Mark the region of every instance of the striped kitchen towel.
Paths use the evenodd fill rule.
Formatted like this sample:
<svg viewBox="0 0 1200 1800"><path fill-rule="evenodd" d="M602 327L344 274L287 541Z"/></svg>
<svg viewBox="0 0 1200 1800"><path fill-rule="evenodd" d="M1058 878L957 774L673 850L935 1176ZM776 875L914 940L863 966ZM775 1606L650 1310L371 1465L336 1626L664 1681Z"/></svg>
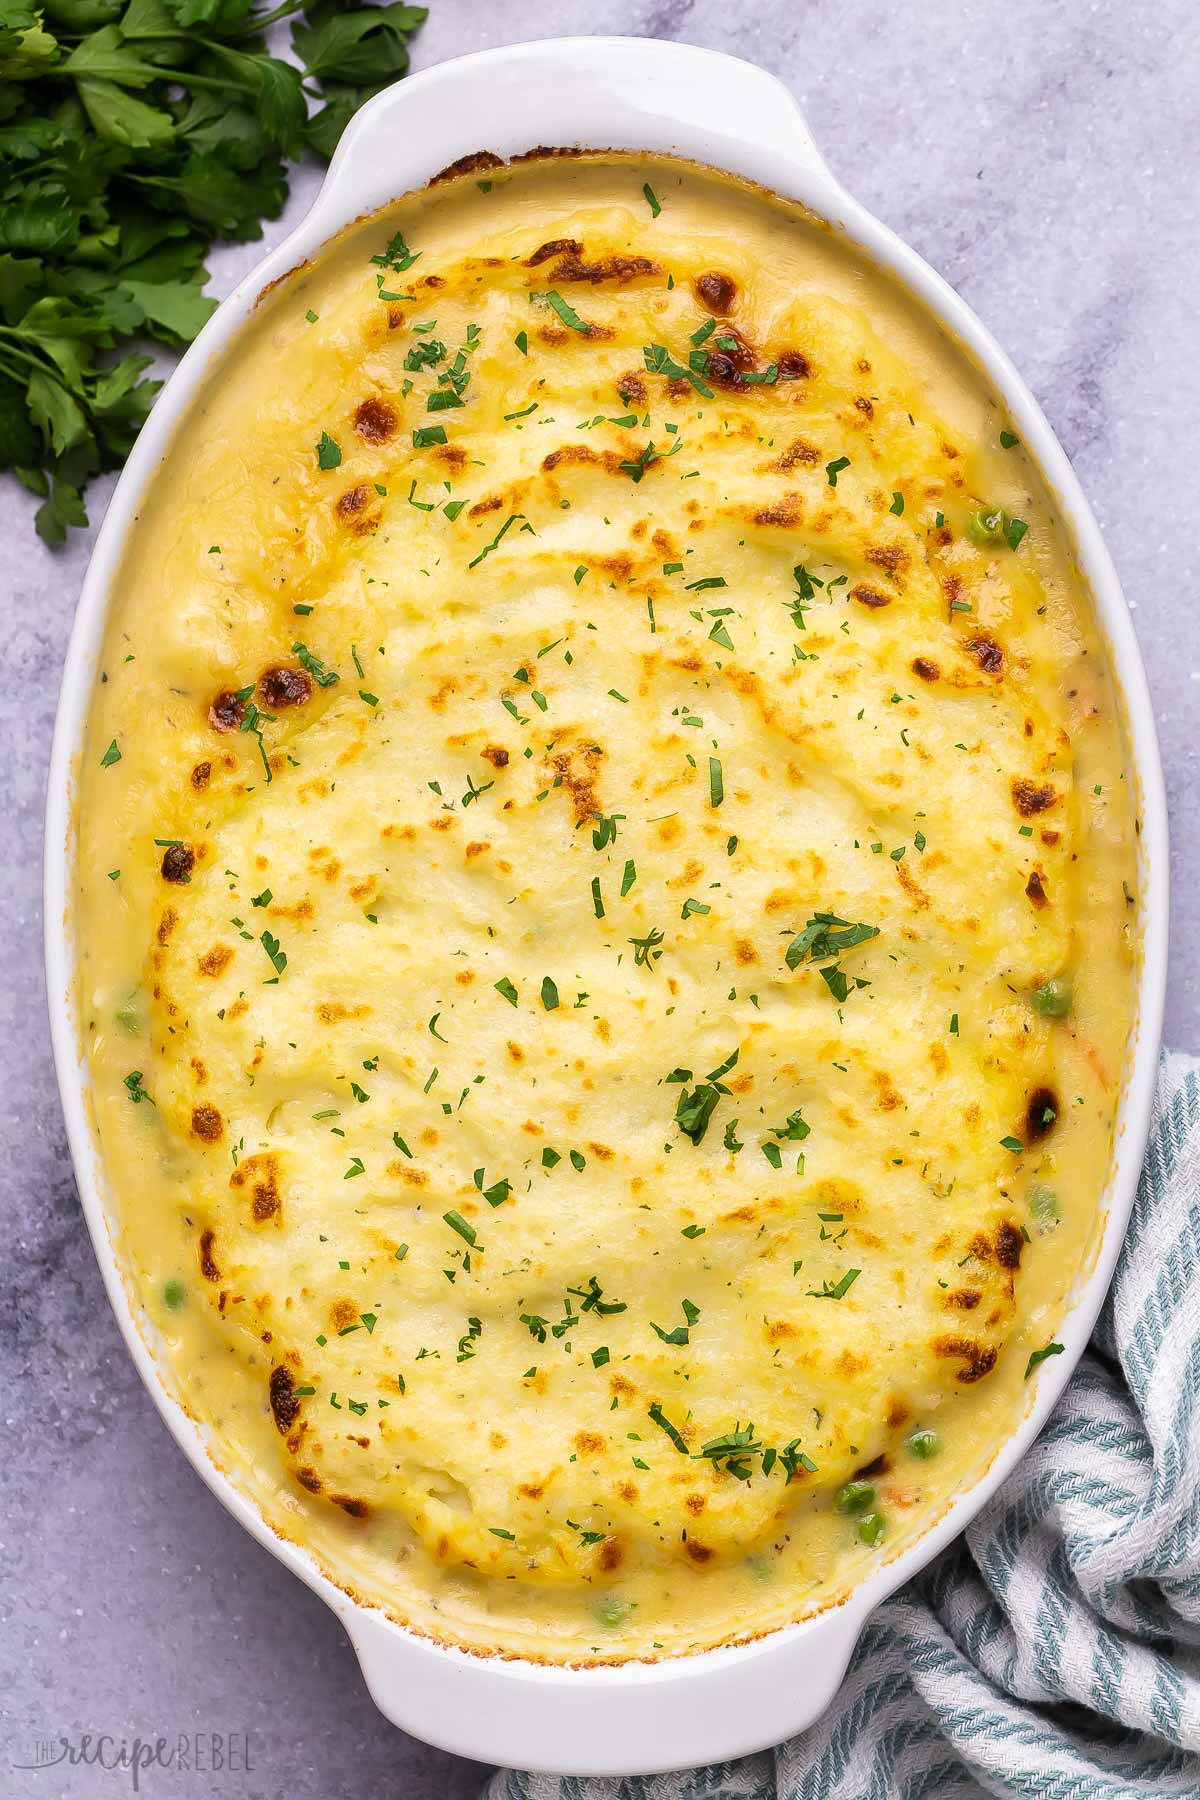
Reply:
<svg viewBox="0 0 1200 1800"><path fill-rule="evenodd" d="M1168 1055L1163 1063L1147 1155L1125 1247L1095 1338L1040 1439L959 1541L926 1572L880 1607L864 1633L843 1688L825 1717L779 1749L725 1765L676 1774L618 1779L584 1779L500 1771L488 1786L486 1800L978 1800L980 1796L1037 1796L1039 1800L1113 1800L1141 1796L1200 1796L1200 1060Z"/></svg>

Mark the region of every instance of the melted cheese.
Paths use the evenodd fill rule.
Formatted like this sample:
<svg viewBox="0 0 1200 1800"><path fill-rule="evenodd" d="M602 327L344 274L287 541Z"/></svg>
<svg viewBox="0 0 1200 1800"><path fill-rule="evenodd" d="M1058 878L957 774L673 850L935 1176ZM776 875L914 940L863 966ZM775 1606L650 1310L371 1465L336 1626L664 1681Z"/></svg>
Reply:
<svg viewBox="0 0 1200 1800"><path fill-rule="evenodd" d="M977 373L883 278L793 206L683 164L605 156L519 164L440 185L355 228L273 292L204 386L151 487L119 575L79 785L80 1007L101 1142L131 1275L173 1385L275 1528L310 1546L336 1578L418 1627L467 1646L561 1659L672 1653L766 1629L827 1603L920 1531L983 1468L1024 1408L1029 1354L1048 1342L1095 1235L1130 1011L1130 810L1113 698L1085 593L1039 480ZM1032 1004L1044 983L1074 984L1065 1017Z"/></svg>

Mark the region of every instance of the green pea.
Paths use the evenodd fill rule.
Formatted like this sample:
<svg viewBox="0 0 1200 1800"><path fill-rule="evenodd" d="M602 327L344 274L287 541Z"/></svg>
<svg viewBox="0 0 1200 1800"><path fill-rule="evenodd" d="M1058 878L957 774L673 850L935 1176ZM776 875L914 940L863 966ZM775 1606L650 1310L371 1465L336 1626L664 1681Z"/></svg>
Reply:
<svg viewBox="0 0 1200 1800"><path fill-rule="evenodd" d="M122 1029L131 1034L137 1034L142 1028L142 1019L141 1012L136 995L132 995L116 1012L115 1019Z"/></svg>
<svg viewBox="0 0 1200 1800"><path fill-rule="evenodd" d="M1002 508L984 507L968 516L968 534L973 542L982 547L1003 542L1008 521L1006 514Z"/></svg>
<svg viewBox="0 0 1200 1800"><path fill-rule="evenodd" d="M1065 977L1052 977L1034 990L1029 1001L1034 1009L1041 1017L1057 1019L1065 1017L1071 1010L1073 999L1072 983Z"/></svg>
<svg viewBox="0 0 1200 1800"><path fill-rule="evenodd" d="M871 1506L875 1499L875 1489L868 1481L852 1480L844 1484L834 1496L834 1508L841 1514L853 1514L863 1512Z"/></svg>
<svg viewBox="0 0 1200 1800"><path fill-rule="evenodd" d="M912 1454L922 1460L927 1460L936 1456L941 1450L941 1439L936 1431L927 1428L913 1432L908 1439L908 1446Z"/></svg>
<svg viewBox="0 0 1200 1800"><path fill-rule="evenodd" d="M615 1596L609 1596L597 1602L595 1608L595 1615L599 1622L607 1628L614 1629L623 1624L627 1618L630 1610L628 1603Z"/></svg>
<svg viewBox="0 0 1200 1800"><path fill-rule="evenodd" d="M879 1545L886 1533L886 1521L881 1513L874 1510L858 1521L858 1536L863 1543L870 1546Z"/></svg>
<svg viewBox="0 0 1200 1800"><path fill-rule="evenodd" d="M1060 1205L1056 1192L1048 1186L1038 1184L1030 1188L1027 1197L1027 1201L1030 1211L1040 1230L1044 1231L1051 1230L1058 1225L1061 1219Z"/></svg>
<svg viewBox="0 0 1200 1800"><path fill-rule="evenodd" d="M768 1582L772 1580L774 1572L773 1563L765 1556L760 1554L749 1557L747 1566L757 1581Z"/></svg>
<svg viewBox="0 0 1200 1800"><path fill-rule="evenodd" d="M185 1287L182 1281L172 1278L165 1283L163 1289L163 1299L167 1307L173 1311L179 1311L183 1305L186 1297Z"/></svg>

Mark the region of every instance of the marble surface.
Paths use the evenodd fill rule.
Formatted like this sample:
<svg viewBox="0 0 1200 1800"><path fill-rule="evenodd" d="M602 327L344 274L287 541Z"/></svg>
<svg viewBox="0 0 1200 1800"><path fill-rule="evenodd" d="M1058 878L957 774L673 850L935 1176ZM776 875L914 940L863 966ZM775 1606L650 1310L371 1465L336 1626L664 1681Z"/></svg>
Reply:
<svg viewBox="0 0 1200 1800"><path fill-rule="evenodd" d="M434 0L415 63L551 32L673 36L742 54L778 72L800 96L819 142L844 182L957 285L1014 356L1045 406L1093 501L1134 606L1160 722L1173 815L1176 898L1168 1037L1181 1048L1200 1044L1200 964L1192 936L1200 922L1200 801L1196 749L1200 638L1189 549L1200 444L1200 362L1194 291L1200 268L1200 202L1190 163L1200 101L1192 0L855 0L546 0ZM476 1792L484 1772L404 1738L372 1708L344 1636L330 1614L226 1516L171 1443L119 1342L79 1213L50 1065L40 967L39 866L46 763L61 662L90 540L81 533L57 556L36 542L27 497L0 483L6 678L0 691L7 852L0 865L0 912L9 933L0 998L0 1166L6 1172L0 1310L0 1707L0 1791L16 1800L77 1800L130 1792L129 1777L84 1769L16 1770L39 1736L107 1731L120 1738L190 1731L250 1734L252 1769L223 1774L148 1771L141 1790L159 1800L340 1800L346 1795L451 1800ZM246 245L214 257L215 287L223 293L261 251ZM302 171L277 237L305 206L317 171ZM91 493L93 520L102 515L107 488Z"/></svg>

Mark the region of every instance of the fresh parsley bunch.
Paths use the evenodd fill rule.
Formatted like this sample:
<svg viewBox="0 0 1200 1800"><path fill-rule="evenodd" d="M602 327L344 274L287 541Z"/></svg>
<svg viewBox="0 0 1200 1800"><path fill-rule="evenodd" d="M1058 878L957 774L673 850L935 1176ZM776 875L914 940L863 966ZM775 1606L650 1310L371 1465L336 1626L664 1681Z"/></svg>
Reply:
<svg viewBox="0 0 1200 1800"><path fill-rule="evenodd" d="M425 8L403 4L341 6L334 0L288 0L273 7L246 0L0 0L0 464L42 499L35 525L47 543L62 544L68 527L87 524L82 492L89 477L124 461L160 384L144 376L152 357L120 349L134 338L177 347L193 339L216 304L204 292L206 251L215 237L249 241L281 210L287 193L286 161L310 150L327 159L356 106L409 68L408 39L426 17ZM288 17L302 70L268 53L263 30Z"/></svg>

